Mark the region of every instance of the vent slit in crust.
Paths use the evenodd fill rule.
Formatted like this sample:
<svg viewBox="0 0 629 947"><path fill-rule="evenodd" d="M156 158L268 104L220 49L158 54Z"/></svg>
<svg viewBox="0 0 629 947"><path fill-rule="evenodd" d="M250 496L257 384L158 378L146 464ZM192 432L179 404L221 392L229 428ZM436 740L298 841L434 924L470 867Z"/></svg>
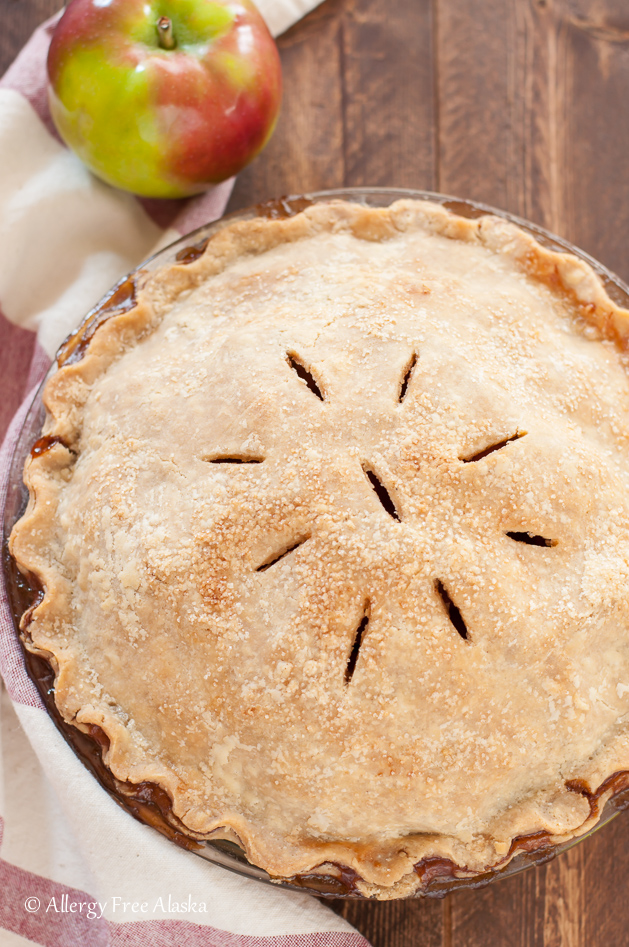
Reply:
<svg viewBox="0 0 629 947"><path fill-rule="evenodd" d="M449 618L453 626L463 640L469 640L469 632L460 611L453 601L441 580L437 579L435 582L435 588L445 607Z"/></svg>
<svg viewBox="0 0 629 947"><path fill-rule="evenodd" d="M538 535L534 535L528 532L507 531L506 535L514 541L536 546L547 547L553 547L557 545L557 540L555 540Z"/></svg>
<svg viewBox="0 0 629 947"><path fill-rule="evenodd" d="M298 376L321 401L325 401L324 396L314 377L301 361L295 353L289 352L286 357L288 364Z"/></svg>
<svg viewBox="0 0 629 947"><path fill-rule="evenodd" d="M398 398L398 402L402 403L405 399L413 372L417 362L417 356L414 352L407 366L403 377L400 386Z"/></svg>
<svg viewBox="0 0 629 947"><path fill-rule="evenodd" d="M345 685L347 686L351 681L354 674L361 646L367 627L369 620L369 602L367 601L364 606L363 615L355 634L353 644L348 659L347 666L345 672Z"/></svg>
<svg viewBox="0 0 629 947"><path fill-rule="evenodd" d="M261 564L256 570L258 572L263 572L278 562L290 553L298 548L310 539L310 534L301 538L289 546L282 549L279 553L275 553Z"/></svg>
<svg viewBox="0 0 629 947"><path fill-rule="evenodd" d="M204 457L201 459L208 463L217 464L258 464L264 461L264 457L253 457L233 455L221 455L214 457Z"/></svg>
<svg viewBox="0 0 629 947"><path fill-rule="evenodd" d="M460 458L463 462L468 463L479 461L492 453L500 450L513 441L517 440L526 435L527 431L517 431L514 435L501 441L491 445L477 453L469 457L464 457Z"/></svg>
<svg viewBox="0 0 629 947"><path fill-rule="evenodd" d="M400 517L393 501L389 493L386 488L372 469L364 463L362 468L368 480L385 511L391 517L400 523Z"/></svg>

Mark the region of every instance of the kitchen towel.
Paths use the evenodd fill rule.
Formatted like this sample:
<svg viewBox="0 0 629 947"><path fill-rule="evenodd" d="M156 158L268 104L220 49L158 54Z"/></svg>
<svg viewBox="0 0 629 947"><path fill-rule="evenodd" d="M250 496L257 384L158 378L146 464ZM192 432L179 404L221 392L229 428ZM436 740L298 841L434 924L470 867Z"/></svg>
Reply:
<svg viewBox="0 0 629 947"><path fill-rule="evenodd" d="M0 741L0 947L15 947L33 942L53 947L266 947L368 947L367 942L344 921L310 895L286 891L235 875L179 848L120 809L81 764L57 732L24 668L4 588L0 585ZM36 32L0 83L0 442L0 513L4 508L8 471L14 445L34 391L59 344L110 286L157 248L223 213L231 191L231 180L188 202L139 200L99 182L57 138L46 105L45 58L56 16ZM317 4L318 0L259 0L259 7L276 36Z"/></svg>

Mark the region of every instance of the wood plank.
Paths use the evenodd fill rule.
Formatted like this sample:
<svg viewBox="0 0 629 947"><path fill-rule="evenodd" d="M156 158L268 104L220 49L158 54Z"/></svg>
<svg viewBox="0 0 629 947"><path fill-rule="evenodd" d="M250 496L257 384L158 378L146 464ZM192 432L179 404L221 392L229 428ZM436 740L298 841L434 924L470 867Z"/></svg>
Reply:
<svg viewBox="0 0 629 947"><path fill-rule="evenodd" d="M339 902L331 902L330 906L357 928L369 941L373 947L431 947L450 947L444 940L444 901L432 899L421 900L361 903L356 901Z"/></svg>
<svg viewBox="0 0 629 947"><path fill-rule="evenodd" d="M509 158L506 172L508 209L557 233L565 235L562 176L567 80L561 40L561 22L560 3L538 0L526 3L515 1L511 6L511 35L514 46L508 50Z"/></svg>
<svg viewBox="0 0 629 947"><path fill-rule="evenodd" d="M629 184L629 123L618 119L625 114L629 95L629 13L624 0L602 0L587 17L579 0L465 0L437 0L436 34L438 71L439 187L442 191L479 200L513 211L567 237L627 278L629 266L619 234L629 233L629 206L621 197Z"/></svg>
<svg viewBox="0 0 629 947"><path fill-rule="evenodd" d="M512 62L516 24L504 0L436 0L435 38L437 70L438 188L442 192L491 203L513 210L519 209L518 204L511 129L513 124L512 107L514 80Z"/></svg>
<svg viewBox="0 0 629 947"><path fill-rule="evenodd" d="M462 891L451 895L451 947L552 947L544 938L544 908L548 869L547 865L528 869L519 875L496 881L486 888L476 891Z"/></svg>
<svg viewBox="0 0 629 947"><path fill-rule="evenodd" d="M341 23L345 180L347 186L393 186L435 189L436 180L435 96L432 45L433 10L431 0L350 0L345 6Z"/></svg>
<svg viewBox="0 0 629 947"><path fill-rule="evenodd" d="M591 947L603 943L596 932L593 940L589 941L585 939L585 919L587 907L586 887L588 852L591 848L590 842L584 842L559 857L547 866L544 911L544 947Z"/></svg>
<svg viewBox="0 0 629 947"><path fill-rule="evenodd" d="M4 73L36 27L63 6L61 0L11 0L0 0L0 76Z"/></svg>
<svg viewBox="0 0 629 947"><path fill-rule="evenodd" d="M560 233L565 233L563 168L567 106L570 88L570 73L566 61L561 4L545 0L468 0L463 5L454 0L438 0L437 34L439 89L439 153L440 190L489 203L517 214Z"/></svg>
<svg viewBox="0 0 629 947"><path fill-rule="evenodd" d="M571 897L570 901L574 904L573 913L580 913L583 932L578 947L619 947L629 942L629 900L626 895L629 878L629 811L624 811L610 824L604 827L575 850L584 857L580 879L575 879L582 890L578 897Z"/></svg>
<svg viewBox="0 0 629 947"><path fill-rule="evenodd" d="M629 121L626 116L629 99L629 9L625 0L600 0L594 5L585 5L575 0L564 0L561 22L561 33L567 79L566 142L564 149L563 181L566 225L565 232L569 239L598 258L625 279L629 279L629 258L626 251L626 243L629 232L629 204L626 199L629 186Z"/></svg>

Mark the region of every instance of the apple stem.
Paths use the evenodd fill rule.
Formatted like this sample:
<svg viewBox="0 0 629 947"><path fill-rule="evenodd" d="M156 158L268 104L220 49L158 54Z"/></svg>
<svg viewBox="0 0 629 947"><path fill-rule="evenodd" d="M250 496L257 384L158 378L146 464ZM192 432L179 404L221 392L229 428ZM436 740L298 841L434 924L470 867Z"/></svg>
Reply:
<svg viewBox="0 0 629 947"><path fill-rule="evenodd" d="M167 16L161 16L157 23L158 40L161 48L168 50L174 49L176 45L175 37L173 33L172 22Z"/></svg>

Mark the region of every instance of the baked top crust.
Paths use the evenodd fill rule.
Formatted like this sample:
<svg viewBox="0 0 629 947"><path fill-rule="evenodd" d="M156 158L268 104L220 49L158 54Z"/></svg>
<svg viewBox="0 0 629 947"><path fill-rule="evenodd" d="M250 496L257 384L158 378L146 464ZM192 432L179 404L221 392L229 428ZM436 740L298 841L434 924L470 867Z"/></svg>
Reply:
<svg viewBox="0 0 629 947"><path fill-rule="evenodd" d="M404 200L380 210L342 202L314 205L293 218L236 223L214 235L200 259L139 277L135 305L100 324L81 358L67 358L45 387L47 449L28 460L25 472L31 503L10 538L17 564L40 581L46 594L24 624L27 647L49 658L56 671L55 700L64 718L83 730L97 724L111 741L104 761L119 780L155 782L166 790L179 823L196 838L233 831L252 861L280 879L334 864L355 870L362 892L384 898L409 894L422 883L416 864L434 856L450 859L461 873L481 872L510 858L515 838L546 832L557 843L583 833L599 816L586 797L615 773L629 769L629 387L625 354L629 315L610 301L594 272L578 258L546 250L517 227L498 218L463 219L433 203Z"/></svg>

